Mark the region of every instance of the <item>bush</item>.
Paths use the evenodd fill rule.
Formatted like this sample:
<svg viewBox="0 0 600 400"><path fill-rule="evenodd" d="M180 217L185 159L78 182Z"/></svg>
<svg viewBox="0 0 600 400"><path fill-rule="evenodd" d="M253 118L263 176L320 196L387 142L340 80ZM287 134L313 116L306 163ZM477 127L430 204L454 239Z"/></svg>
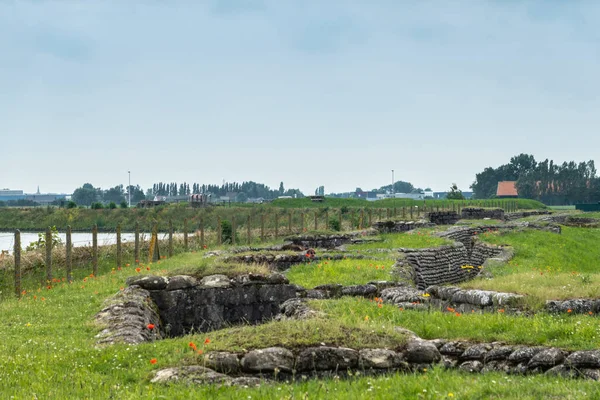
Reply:
<svg viewBox="0 0 600 400"><path fill-rule="evenodd" d="M120 208L124 209L127 208L128 208L128 203L126 201L122 201L120 204Z"/></svg>
<svg viewBox="0 0 600 400"><path fill-rule="evenodd" d="M111 201L108 206L109 209L116 209L117 207L116 203Z"/></svg>
<svg viewBox="0 0 600 400"><path fill-rule="evenodd" d="M67 210L68 209L72 209L77 208L77 204L73 201L69 201L66 205Z"/></svg>
<svg viewBox="0 0 600 400"><path fill-rule="evenodd" d="M347 214L349 212L349 208L346 206L342 206L340 210L342 214Z"/></svg>
<svg viewBox="0 0 600 400"><path fill-rule="evenodd" d="M231 223L227 220L222 220L221 223L221 233L222 243L232 243L232 237L233 231Z"/></svg>
<svg viewBox="0 0 600 400"><path fill-rule="evenodd" d="M104 208L103 204L99 202L95 202L91 204L91 209L96 209L94 210L102 209Z"/></svg>
<svg viewBox="0 0 600 400"><path fill-rule="evenodd" d="M341 227L340 222L338 218L330 218L329 223L329 228L334 231L341 231Z"/></svg>

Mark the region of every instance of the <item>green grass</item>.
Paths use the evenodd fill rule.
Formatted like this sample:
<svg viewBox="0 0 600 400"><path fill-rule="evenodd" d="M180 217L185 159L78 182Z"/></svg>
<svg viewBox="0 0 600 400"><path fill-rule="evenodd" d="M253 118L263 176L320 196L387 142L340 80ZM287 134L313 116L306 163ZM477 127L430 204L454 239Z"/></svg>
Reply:
<svg viewBox="0 0 600 400"><path fill-rule="evenodd" d="M515 257L506 265L490 267L494 279L477 279L460 285L467 288L477 288L527 294L531 304L539 306L548 299L589 298L600 298L600 245L600 229L592 229L563 227L561 234L532 230L502 234L490 233L479 235L486 243L510 245L515 249Z"/></svg>
<svg viewBox="0 0 600 400"><path fill-rule="evenodd" d="M288 279L293 283L300 285L306 288L312 288L319 285L335 283L345 285L349 285L364 284L370 281L377 280L393 280L391 273L391 267L395 260L350 259L342 260L325 260L292 266L287 274Z"/></svg>
<svg viewBox="0 0 600 400"><path fill-rule="evenodd" d="M581 315L553 315L541 313L529 317L511 315L503 313L465 314L458 316L449 312L433 311L428 312L405 310L401 311L397 307L390 305L379 307L377 303L369 300L356 298L343 298L338 300L320 301L312 301L311 306L346 325L364 324L367 316L371 327L380 327L401 326L414 332L419 336L426 339L435 339L439 338L468 340L481 342L504 341L509 344L540 345L555 346L575 350L600 349L600 327L597 316Z"/></svg>
<svg viewBox="0 0 600 400"><path fill-rule="evenodd" d="M212 340L203 350L241 350L278 345L291 347L315 345L322 343L353 347L382 347L395 348L402 345L405 339L393 330L394 325L403 326L426 338L466 338L474 340L505 340L510 343L549 344L574 349L598 348L598 330L595 317L583 316L555 317L540 314L530 318L497 314L456 316L446 313L400 311L394 307L385 305L380 308L373 302L350 298L327 302L317 301L311 303L326 315L307 321L273 322L258 326L241 326L199 335L193 335L134 346L122 345L96 348L94 336L99 330L92 321L106 299L123 287L126 277L139 274L132 265L117 271L103 264L104 275L77 279L73 284L58 283L52 289L42 288L31 290L20 300L10 299L0 302L0 391L2 398L87 399L196 398L291 398L449 398L508 398L523 399L552 398L561 399L592 398L600 394L596 383L535 376L521 377L496 374L472 375L437 369L422 374L392 375L377 377L360 377L349 380L311 380L290 384L278 383L253 389L208 386L156 385L148 383L153 372L162 368L198 362L188 349L190 340L201 344L207 336ZM169 274L197 269L201 275L209 272L212 264L202 260L202 253L181 255L155 264L144 264L152 273ZM324 271L333 271L335 284L358 282L354 268L359 260L341 260L325 265ZM308 265L312 270L297 274L298 279L321 279L315 265ZM382 279L378 274L387 274L388 264L384 270L371 268L374 279ZM151 358L157 358L157 365L149 364ZM587 246L594 239L584 240Z"/></svg>
<svg viewBox="0 0 600 400"><path fill-rule="evenodd" d="M384 327L373 326L364 321L345 323L327 316L304 320L290 320L279 322L272 322L255 326L244 326L234 327L199 335L189 335L188 340L201 344L208 335L211 339L210 350L239 352L249 349L277 346L293 349L315 346L325 345L355 348L385 348L398 349L406 343L406 337L394 331L392 326Z"/></svg>
<svg viewBox="0 0 600 400"><path fill-rule="evenodd" d="M423 229L421 230L413 231L409 233L385 234L380 235L380 241L376 241L351 245L347 246L348 250L355 251L382 249L415 248L419 248L438 247L438 246L452 244L450 240L433 236L434 229Z"/></svg>
<svg viewBox="0 0 600 400"><path fill-rule="evenodd" d="M293 230L300 231L300 215L304 212L305 226L309 231L314 225L314 211L318 212L319 226L325 226L325 212L329 212L329 218L335 218L343 206L350 212L343 214L344 226L349 228L357 226L358 209L370 209L375 211L372 216L374 221L379 217L379 208L385 217L388 209L396 208L397 215L401 215L403 208L418 206L451 209L453 203L457 206L493 206L516 207L520 209L541 209L547 207L541 203L531 200L520 199L502 200L481 200L463 201L433 200L419 201L403 199L389 199L373 202L357 199L344 199L328 198L322 203L316 203L306 198L301 199L281 199L262 205L237 203L232 207L215 206L202 209L187 207L187 204L172 204L149 209L104 209L100 210L84 209L64 209L43 207L27 208L0 207L0 229L5 230L19 229L23 231L34 231L43 230L49 226L55 226L63 232L69 224L74 230L91 230L93 225L97 225L101 231L112 231L120 224L124 231L133 231L137 223L142 230L149 231L156 220L161 231L167 231L169 221L173 221L174 230L182 231L185 219L188 219L188 228L192 231L197 228L202 220L207 229L215 229L217 215L230 221L235 216L238 227L244 230L248 215L252 218L252 229L260 229L263 214L267 230L274 230L275 222L275 214L279 215L279 229L281 233L288 228L288 212L293 212Z"/></svg>

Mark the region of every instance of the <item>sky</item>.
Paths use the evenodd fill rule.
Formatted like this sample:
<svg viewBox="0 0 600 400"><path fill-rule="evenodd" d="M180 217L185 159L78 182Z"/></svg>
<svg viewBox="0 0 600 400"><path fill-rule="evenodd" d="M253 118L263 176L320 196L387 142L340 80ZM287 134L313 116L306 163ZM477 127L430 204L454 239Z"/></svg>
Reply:
<svg viewBox="0 0 600 400"><path fill-rule="evenodd" d="M337 0L93 1L26 1L0 0L0 188L69 193L86 182L104 188L127 183L131 170L131 183L146 188L157 182L215 183L252 180L274 187L299 188L307 194L324 184L326 193L376 188L390 183L393 177L441 192L455 183L465 191L484 167L502 165L521 152L559 161L598 159L600 115L600 1L413 0Z"/></svg>

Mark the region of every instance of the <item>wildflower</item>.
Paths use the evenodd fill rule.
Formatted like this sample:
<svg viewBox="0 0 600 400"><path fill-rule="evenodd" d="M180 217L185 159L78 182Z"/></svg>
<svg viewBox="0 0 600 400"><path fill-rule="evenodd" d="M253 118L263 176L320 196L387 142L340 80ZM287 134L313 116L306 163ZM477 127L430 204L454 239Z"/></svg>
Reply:
<svg viewBox="0 0 600 400"><path fill-rule="evenodd" d="M128 267L131 265L128 263L126 263L125 266ZM121 269L120 267L119 269Z"/></svg>
<svg viewBox="0 0 600 400"><path fill-rule="evenodd" d="M364 320L367 321L369 320L369 316L368 315L364 317Z"/></svg>
<svg viewBox="0 0 600 400"><path fill-rule="evenodd" d="M208 338L206 338L204 342L205 346L206 345L210 343L210 339Z"/></svg>
<svg viewBox="0 0 600 400"><path fill-rule="evenodd" d="M573 310L569 309L568 308L567 313L572 313L572 311Z"/></svg>
<svg viewBox="0 0 600 400"><path fill-rule="evenodd" d="M188 346L195 351L197 350L197 349L196 345L192 342L190 342Z"/></svg>
<svg viewBox="0 0 600 400"><path fill-rule="evenodd" d="M141 271L141 267L140 269L139 267L134 270L139 273Z"/></svg>
<svg viewBox="0 0 600 400"><path fill-rule="evenodd" d="M590 316L593 315L593 312L589 311L588 313Z"/></svg>
<svg viewBox="0 0 600 400"><path fill-rule="evenodd" d="M504 313L505 310L503 309L499 309L498 312L500 313Z"/></svg>
<svg viewBox="0 0 600 400"><path fill-rule="evenodd" d="M203 355L203 350L201 349L197 351L197 354L201 355L202 353Z"/></svg>
<svg viewBox="0 0 600 400"><path fill-rule="evenodd" d="M382 304L380 303L378 303L378 307L381 308L382 308Z"/></svg>
<svg viewBox="0 0 600 400"><path fill-rule="evenodd" d="M455 316L460 317L461 315L461 314L457 312L456 311Z"/></svg>
<svg viewBox="0 0 600 400"><path fill-rule="evenodd" d="M451 312L455 312L455 309L450 307L447 307L447 311Z"/></svg>
<svg viewBox="0 0 600 400"><path fill-rule="evenodd" d="M429 293L425 293L421 296L426 297L430 297L430 294Z"/></svg>
<svg viewBox="0 0 600 400"><path fill-rule="evenodd" d="M147 325L147 329L152 330L155 328L155 325L151 323Z"/></svg>
<svg viewBox="0 0 600 400"><path fill-rule="evenodd" d="M47 300L43 297L40 299L43 301Z"/></svg>
<svg viewBox="0 0 600 400"><path fill-rule="evenodd" d="M150 271L150 267L146 267L146 270Z"/></svg>
<svg viewBox="0 0 600 400"><path fill-rule="evenodd" d="M203 245L203 249L207 249L207 245Z"/></svg>
<svg viewBox="0 0 600 400"><path fill-rule="evenodd" d="M452 393L448 393L448 397L454 397L454 394Z"/></svg>
<svg viewBox="0 0 600 400"><path fill-rule="evenodd" d="M138 258L137 260L136 258L135 263L138 264L139 262Z"/></svg>
<svg viewBox="0 0 600 400"><path fill-rule="evenodd" d="M152 358L150 361L151 364L155 364L157 363L157 359L156 358Z"/></svg>

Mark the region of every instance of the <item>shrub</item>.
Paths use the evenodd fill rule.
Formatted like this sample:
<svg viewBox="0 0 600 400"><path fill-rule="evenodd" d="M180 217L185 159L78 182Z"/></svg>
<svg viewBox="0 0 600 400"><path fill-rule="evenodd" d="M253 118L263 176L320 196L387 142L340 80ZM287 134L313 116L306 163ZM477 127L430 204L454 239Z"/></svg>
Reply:
<svg viewBox="0 0 600 400"><path fill-rule="evenodd" d="M221 223L221 233L222 243L232 243L232 237L233 231L231 223L227 220L222 220Z"/></svg>
<svg viewBox="0 0 600 400"><path fill-rule="evenodd" d="M111 201L108 206L109 209L116 209L117 207L116 203Z"/></svg>
<svg viewBox="0 0 600 400"><path fill-rule="evenodd" d="M69 201L66 205L67 210L68 209L72 209L77 208L77 204L73 201Z"/></svg>
<svg viewBox="0 0 600 400"><path fill-rule="evenodd" d="M120 208L124 209L127 208L128 208L128 203L126 201L122 201L120 204Z"/></svg>
<svg viewBox="0 0 600 400"><path fill-rule="evenodd" d="M91 209L103 209L104 207L102 203L98 202L95 202L91 204Z"/></svg>
<svg viewBox="0 0 600 400"><path fill-rule="evenodd" d="M341 231L341 229L340 222L338 218L330 218L329 223L329 228L334 231Z"/></svg>

